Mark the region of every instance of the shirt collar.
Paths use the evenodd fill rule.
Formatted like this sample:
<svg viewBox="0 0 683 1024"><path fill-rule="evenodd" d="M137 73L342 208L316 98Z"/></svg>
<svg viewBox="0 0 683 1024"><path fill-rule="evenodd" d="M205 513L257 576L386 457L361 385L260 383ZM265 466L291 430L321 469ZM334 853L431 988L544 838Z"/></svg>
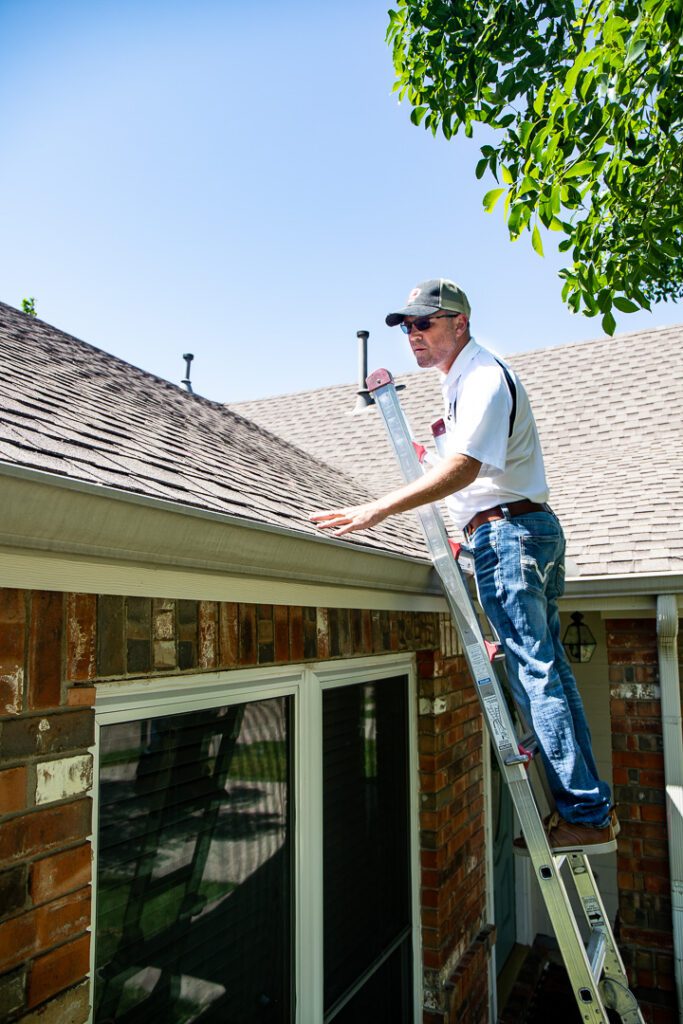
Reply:
<svg viewBox="0 0 683 1024"><path fill-rule="evenodd" d="M451 366L447 374L442 374L441 388L445 395L455 384L463 372L465 368L480 351L480 347L472 337L459 354Z"/></svg>

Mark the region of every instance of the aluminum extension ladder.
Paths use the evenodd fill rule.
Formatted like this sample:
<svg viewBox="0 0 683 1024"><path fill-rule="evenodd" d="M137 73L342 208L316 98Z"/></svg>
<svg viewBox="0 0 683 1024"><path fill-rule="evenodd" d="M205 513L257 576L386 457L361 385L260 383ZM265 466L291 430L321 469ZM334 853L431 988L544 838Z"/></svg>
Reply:
<svg viewBox="0 0 683 1024"><path fill-rule="evenodd" d="M609 1010L621 1018L622 1024L645 1024L637 1003L628 985L624 964L618 951L587 855L581 851L552 854L526 769L532 756L527 739L520 743L504 695L492 665L497 646L484 639L458 557L460 545L450 543L438 506L431 504L416 509L433 563L440 577L454 623L460 634L465 654L502 775L509 789L529 854L576 999L582 1021L586 1024L610 1024ZM406 483L423 476L421 459L400 405L391 373L381 368L368 376L366 386L381 414ZM560 869L566 861L590 931L590 939L585 946Z"/></svg>

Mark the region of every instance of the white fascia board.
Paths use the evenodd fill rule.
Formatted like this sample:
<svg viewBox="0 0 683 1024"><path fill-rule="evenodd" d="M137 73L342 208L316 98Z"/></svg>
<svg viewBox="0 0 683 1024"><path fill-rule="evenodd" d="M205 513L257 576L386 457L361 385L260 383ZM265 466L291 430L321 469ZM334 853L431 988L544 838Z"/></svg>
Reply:
<svg viewBox="0 0 683 1024"><path fill-rule="evenodd" d="M643 574L576 576L567 578L565 593L560 602L561 610L584 611L599 611L605 615L621 612L638 615L655 616L657 596L661 594L671 594L677 597L679 608L683 609L683 574L676 572L666 572L651 575Z"/></svg>
<svg viewBox="0 0 683 1024"><path fill-rule="evenodd" d="M412 558L253 522L31 470L0 465L2 500L0 523L0 585L66 591L298 605L429 611L446 610L433 568L426 559Z"/></svg>

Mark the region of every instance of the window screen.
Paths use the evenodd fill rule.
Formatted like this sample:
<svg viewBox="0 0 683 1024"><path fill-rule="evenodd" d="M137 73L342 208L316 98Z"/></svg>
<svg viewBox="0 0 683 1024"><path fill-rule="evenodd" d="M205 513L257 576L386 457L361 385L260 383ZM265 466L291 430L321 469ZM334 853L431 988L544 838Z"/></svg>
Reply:
<svg viewBox="0 0 683 1024"><path fill-rule="evenodd" d="M412 952L410 871L408 757L408 685L405 676L368 684L326 689L323 698L324 895L325 1021L401 1024L412 1020Z"/></svg>
<svg viewBox="0 0 683 1024"><path fill-rule="evenodd" d="M292 1019L292 946L290 698L281 698L105 726L101 730L94 1019L99 1024L218 1022L228 1024L288 1024Z"/></svg>

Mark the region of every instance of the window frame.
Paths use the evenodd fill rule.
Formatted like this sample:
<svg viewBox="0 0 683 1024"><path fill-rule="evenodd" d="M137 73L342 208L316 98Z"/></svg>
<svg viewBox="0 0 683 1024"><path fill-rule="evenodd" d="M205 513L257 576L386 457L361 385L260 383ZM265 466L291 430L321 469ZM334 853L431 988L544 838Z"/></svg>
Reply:
<svg viewBox="0 0 683 1024"><path fill-rule="evenodd" d="M97 683L93 756L93 865L90 968L90 981L94 981L96 930L100 752L100 730L107 725L289 695L292 699L293 758L291 790L293 797L293 865L294 991L295 1009L294 1024L323 1020L324 992L323 961L323 865L322 706L324 689L368 683L396 676L407 676L408 693L408 756L414 1020L421 1019L423 985L420 906L419 789L415 655L403 653L297 665L274 666L153 678L135 681ZM94 1008L91 1001L89 1021L93 1021Z"/></svg>

